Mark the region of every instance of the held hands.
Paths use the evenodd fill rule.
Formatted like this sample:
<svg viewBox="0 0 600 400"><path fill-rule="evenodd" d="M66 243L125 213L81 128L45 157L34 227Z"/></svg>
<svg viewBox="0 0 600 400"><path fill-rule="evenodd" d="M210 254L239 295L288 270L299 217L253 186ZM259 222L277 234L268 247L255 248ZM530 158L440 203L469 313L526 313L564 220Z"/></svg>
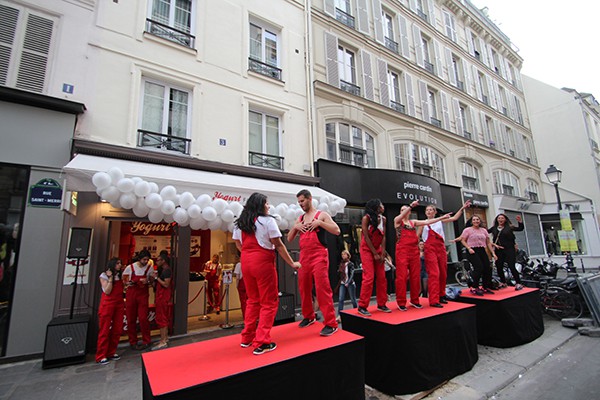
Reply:
<svg viewBox="0 0 600 400"><path fill-rule="evenodd" d="M294 261L292 267L296 272L298 270L302 267L301 266L300 262L296 261Z"/></svg>
<svg viewBox="0 0 600 400"><path fill-rule="evenodd" d="M448 213L444 215L440 218L443 220L443 219L447 219L451 217L452 215L452 213Z"/></svg>

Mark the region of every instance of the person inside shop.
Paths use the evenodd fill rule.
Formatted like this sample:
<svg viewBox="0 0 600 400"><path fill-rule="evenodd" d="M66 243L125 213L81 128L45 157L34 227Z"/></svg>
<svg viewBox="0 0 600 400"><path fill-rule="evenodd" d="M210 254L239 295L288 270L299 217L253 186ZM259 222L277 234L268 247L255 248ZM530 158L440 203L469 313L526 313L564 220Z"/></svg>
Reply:
<svg viewBox="0 0 600 400"><path fill-rule="evenodd" d="M425 244L425 260L427 269L429 292L429 300L430 304L447 304L446 296L447 268L448 258L445 243L445 238L443 224L456 221L462 214L464 209L470 206L471 202L468 199L459 210L455 214L448 218L440 220L424 227L421 237ZM437 212L436 206L429 204L425 210L426 217L430 220L434 219Z"/></svg>
<svg viewBox="0 0 600 400"><path fill-rule="evenodd" d="M525 229L520 215L515 216L518 226L513 225L507 215L502 213L497 215L492 226L487 231L492 234L492 244L495 250L498 259L496 263L497 271L498 276L501 282L499 287L503 288L507 287L506 279L504 271L505 262L516 282L515 290L522 290L523 288L519 274L515 266L516 258L516 238L514 232L521 231Z"/></svg>
<svg viewBox="0 0 600 400"><path fill-rule="evenodd" d="M336 236L340 234L340 229L327 212L315 209L310 191L304 189L297 193L297 201L304 213L298 219L289 232L287 238L290 243L299 235L300 261L303 267L298 274L298 281L301 300L301 307L303 318L298 327L304 328L317 321L312 299L313 279L316 290L316 298L324 319L324 326L320 332L320 336L329 336L335 333L338 329L333 302L333 294L329 279L329 259L325 233L328 232Z"/></svg>
<svg viewBox="0 0 600 400"><path fill-rule="evenodd" d="M156 260L156 264L158 268L155 274L155 309L156 313L155 320L160 332L160 341L152 349L153 351L168 347L168 331L170 324L170 305L173 291L172 286L172 271L170 265L168 254L161 252Z"/></svg>
<svg viewBox="0 0 600 400"><path fill-rule="evenodd" d="M127 332L131 349L143 350L149 348L151 344L150 325L148 317L149 301L149 287L152 283L154 278L154 270L149 262L150 258L150 253L146 250L141 250L137 255L134 262L126 267L122 275L124 285L126 289L126 304ZM136 325L136 320L139 320L140 329L142 336L142 343L138 344L138 339Z"/></svg>
<svg viewBox="0 0 600 400"><path fill-rule="evenodd" d="M245 317L246 308L247 302L247 298L248 298L243 277L240 259L240 255L238 253L237 258L237 262L235 265L233 274L236 278L236 286L238 293L242 315L243 320Z"/></svg>
<svg viewBox="0 0 600 400"><path fill-rule="evenodd" d="M207 300L209 305L208 309L208 313L215 311L218 315L220 312L220 302L221 304L219 281L221 275L222 267L221 263L219 261L219 254L214 254L211 259L205 263L203 272L205 273L205 277L207 281Z"/></svg>
<svg viewBox="0 0 600 400"><path fill-rule="evenodd" d="M241 347L246 348L254 345L253 355L261 355L276 349L277 345L272 340L270 333L277 313L279 300L278 295L276 261L276 251L286 263L296 270L300 269L301 263L293 261L281 239L282 235L274 218L268 214L269 204L265 195L255 192L248 199L239 217L235 222L235 226L232 237L241 253L241 265L243 277L248 297L244 322L244 328L241 333Z"/></svg>
<svg viewBox="0 0 600 400"><path fill-rule="evenodd" d="M418 245L419 251L419 255L421 266L421 271L420 275L421 279L421 297L428 298L428 278L426 270L426 266L424 250L424 241L420 239Z"/></svg>
<svg viewBox="0 0 600 400"><path fill-rule="evenodd" d="M348 293L351 303L354 308L357 308L356 289L356 285L354 281L354 273L355 267L354 263L350 261L351 255L346 249L341 252L341 260L338 271L339 272L340 280L338 303L338 314L337 321L340 322L341 318L340 314L344 307L346 291Z"/></svg>
<svg viewBox="0 0 600 400"><path fill-rule="evenodd" d="M97 347L95 361L100 364L104 365L108 364L111 360L115 361L121 358L117 352L117 348L123 327L124 306L123 297L124 286L121 278L122 268L122 264L119 258L114 257L109 260L105 271L100 274L99 279L102 291L98 314L98 334Z"/></svg>
<svg viewBox="0 0 600 400"><path fill-rule="evenodd" d="M472 276L471 293L481 296L485 293L493 294L492 287L492 272L488 255L485 248L488 249L494 260L498 260L496 254L488 233L487 229L481 226L481 218L477 215L473 215L471 219L472 226L465 228L460 236L461 243L468 251L468 258L473 268ZM481 280L483 284L479 287Z"/></svg>
<svg viewBox="0 0 600 400"><path fill-rule="evenodd" d="M413 201L410 205L401 207L401 211L399 215L394 218L394 227L396 231L396 264L397 268L396 283L396 300L399 311L407 311L406 302L407 281L409 282L410 288L410 305L418 309L422 308L419 299L421 288L420 276L421 266L420 256L418 244L419 240L417 233L417 227L422 226L426 227L436 223L450 218L450 213L439 217L423 220L409 219L412 209L419 205L418 201ZM443 308L438 299L432 300L432 295L430 292L429 299L430 307Z"/></svg>

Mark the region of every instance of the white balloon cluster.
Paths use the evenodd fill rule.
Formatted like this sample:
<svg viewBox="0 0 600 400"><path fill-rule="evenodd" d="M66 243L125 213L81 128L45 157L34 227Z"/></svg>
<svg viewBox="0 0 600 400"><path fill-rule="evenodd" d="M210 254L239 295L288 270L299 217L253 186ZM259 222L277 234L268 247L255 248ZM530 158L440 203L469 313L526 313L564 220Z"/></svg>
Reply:
<svg viewBox="0 0 600 400"><path fill-rule="evenodd" d="M191 192L185 192L178 194L175 187L168 185L160 189L156 183L146 181L139 177L127 178L119 167L112 167L106 172L98 172L93 175L92 182L96 188L96 192L103 200L108 202L115 208L131 209L136 216L142 218L147 217L153 223L164 221L169 223L174 222L182 226L190 226L193 230L202 229L233 231L234 225L234 220L238 218L243 209L243 205L236 201L229 203L222 199L213 199L207 194L202 194L196 198ZM275 207L270 206L269 213L275 217L281 231L292 227L295 221L302 213L301 209L296 203L290 204L281 203ZM346 200L323 195L320 202L313 198L313 204L317 209L328 212L332 216L346 208Z"/></svg>

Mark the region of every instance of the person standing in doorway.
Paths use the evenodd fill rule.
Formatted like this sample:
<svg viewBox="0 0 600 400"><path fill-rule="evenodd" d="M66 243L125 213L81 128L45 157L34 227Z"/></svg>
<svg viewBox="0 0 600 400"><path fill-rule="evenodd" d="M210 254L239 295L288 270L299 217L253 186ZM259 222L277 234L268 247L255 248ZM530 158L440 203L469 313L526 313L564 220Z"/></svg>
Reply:
<svg viewBox="0 0 600 400"><path fill-rule="evenodd" d="M214 254L211 260L207 261L204 266L205 277L207 281L207 300L209 305L208 312L210 313L214 311L218 314L220 313L220 295L219 280L222 270L222 266L219 260L219 254Z"/></svg>
<svg viewBox="0 0 600 400"><path fill-rule="evenodd" d="M123 273L123 282L126 288L126 303L127 331L131 349L143 350L151 346L150 324L148 319L149 297L149 285L153 282L154 271L150 263L150 253L146 250L141 250L137 256L138 260L126 267ZM142 343L138 345L136 322L138 319L142 336Z"/></svg>
<svg viewBox="0 0 600 400"><path fill-rule="evenodd" d="M106 271L102 272L99 278L102 290L102 292L98 314L99 323L96 355L95 359L97 363L103 364L108 364L110 360L119 360L120 358L116 351L122 331L124 310L123 293L124 288L121 276L122 265L121 260L115 257L110 259L107 265Z"/></svg>
<svg viewBox="0 0 600 400"><path fill-rule="evenodd" d="M317 210L313 204L312 195L309 190L303 189L297 195L297 200L304 213L290 230L287 238L291 243L299 234L300 261L302 268L298 274L298 279L303 319L299 325L300 329L306 327L316 322L316 317L312 299L313 279L316 290L316 297L324 319L324 326L320 332L321 336L329 336L335 333L338 329L333 302L333 294L329 279L329 260L325 232L336 235L340 235L340 229L327 212Z"/></svg>
<svg viewBox="0 0 600 400"><path fill-rule="evenodd" d="M158 269L156 272L155 283L155 303L156 315L155 320L160 330L160 342L152 348L153 351L168 347L168 331L171 319L170 310L170 306L172 294L172 271L170 267L169 258L166 254L161 252L156 262Z"/></svg>

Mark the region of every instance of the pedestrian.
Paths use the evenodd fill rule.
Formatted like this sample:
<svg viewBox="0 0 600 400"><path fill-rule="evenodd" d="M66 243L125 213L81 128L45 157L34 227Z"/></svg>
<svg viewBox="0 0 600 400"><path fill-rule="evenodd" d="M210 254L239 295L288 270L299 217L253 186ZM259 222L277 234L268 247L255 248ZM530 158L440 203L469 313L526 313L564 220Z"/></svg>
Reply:
<svg viewBox="0 0 600 400"><path fill-rule="evenodd" d="M168 329L171 321L170 314L171 299L173 290L171 283L172 283L172 271L170 267L169 258L166 254L161 252L156 261L157 269L155 279L155 320L160 332L160 342L152 348L153 351L168 347Z"/></svg>
<svg viewBox="0 0 600 400"><path fill-rule="evenodd" d="M515 216L518 226L513 225L507 215L501 213L497 215L492 226L487 231L492 234L492 244L495 249L496 254L498 258L496 264L498 276L501 282L501 288L507 287L506 278L504 272L504 265L506 264L510 270L516 282L515 290L522 290L523 288L519 274L515 266L516 258L516 238L514 232L521 231L525 229L520 215Z"/></svg>
<svg viewBox="0 0 600 400"><path fill-rule="evenodd" d="M220 302L221 304L219 281L221 275L222 267L221 263L219 261L219 254L214 254L211 259L205 263L204 268L205 277L207 282L206 291L207 289L207 299L209 306L208 313L215 311L217 315L220 314Z"/></svg>
<svg viewBox="0 0 600 400"><path fill-rule="evenodd" d="M278 282L276 266L276 250L283 260L296 270L300 269L301 263L293 261L281 239L281 233L274 218L268 214L269 204L265 195L255 192L248 199L245 206L235 224L233 235L236 246L241 253L241 266L248 297L244 322L244 328L241 333L241 347L246 348L254 345L253 354L258 355L275 350L277 346L272 340L270 334L278 308Z"/></svg>
<svg viewBox="0 0 600 400"><path fill-rule="evenodd" d="M346 291L348 294L352 305L355 309L357 306L356 291L356 287L354 279L354 273L355 267L354 263L350 261L351 255L347 250L342 250L341 255L342 259L339 266L340 281L338 303L338 322L340 322L340 314L344 307Z"/></svg>
<svg viewBox="0 0 600 400"><path fill-rule="evenodd" d="M333 302L333 294L329 279L329 259L326 244L326 232L336 235L340 235L340 229L327 212L318 210L313 205L312 193L304 188L297 195L298 204L304 212L290 230L287 237L289 242L293 241L299 234L300 261L302 268L298 274L298 280L303 318L299 325L300 329L306 327L317 321L312 299L313 279L316 290L316 297L324 319L324 326L320 332L321 336L329 336L335 333L338 329Z"/></svg>
<svg viewBox="0 0 600 400"><path fill-rule="evenodd" d="M114 257L109 260L105 271L100 274L99 278L102 290L101 298L98 313L98 334L97 347L95 361L100 364L108 364L110 360L119 361L120 357L116 352L120 337L122 332L124 311L123 292L124 287L121 277L122 262L119 258Z"/></svg>
<svg viewBox="0 0 600 400"><path fill-rule="evenodd" d="M124 285L126 289L126 302L127 332L131 349L144 350L151 346L150 324L148 319L149 285L153 282L154 270L149 262L150 258L150 254L148 250L141 250L136 257L136 261L126 267L122 275ZM142 343L138 345L138 341L136 325L136 320L139 320L140 329L142 336Z"/></svg>
<svg viewBox="0 0 600 400"><path fill-rule="evenodd" d="M492 287L492 273L490 265L490 261L487 253L486 248L490 251L494 260L498 260L489 237L488 230L481 226L481 218L477 215L472 215L472 226L465 228L460 236L462 245L468 250L468 258L473 268L472 277L473 281L470 289L473 294L482 295L485 293L493 294ZM482 281L482 286L480 287L480 281Z"/></svg>
<svg viewBox="0 0 600 400"><path fill-rule="evenodd" d="M373 288L375 284L377 310L387 313L392 312L386 305L388 299L387 294L387 283L384 266L386 255L385 247L386 243L386 219L383 215L385 208L380 199L375 198L368 201L365 206L364 215L361 222L362 230L362 237L360 247L360 251L363 273L360 296L358 304L358 313L364 316L371 316L368 308Z"/></svg>

